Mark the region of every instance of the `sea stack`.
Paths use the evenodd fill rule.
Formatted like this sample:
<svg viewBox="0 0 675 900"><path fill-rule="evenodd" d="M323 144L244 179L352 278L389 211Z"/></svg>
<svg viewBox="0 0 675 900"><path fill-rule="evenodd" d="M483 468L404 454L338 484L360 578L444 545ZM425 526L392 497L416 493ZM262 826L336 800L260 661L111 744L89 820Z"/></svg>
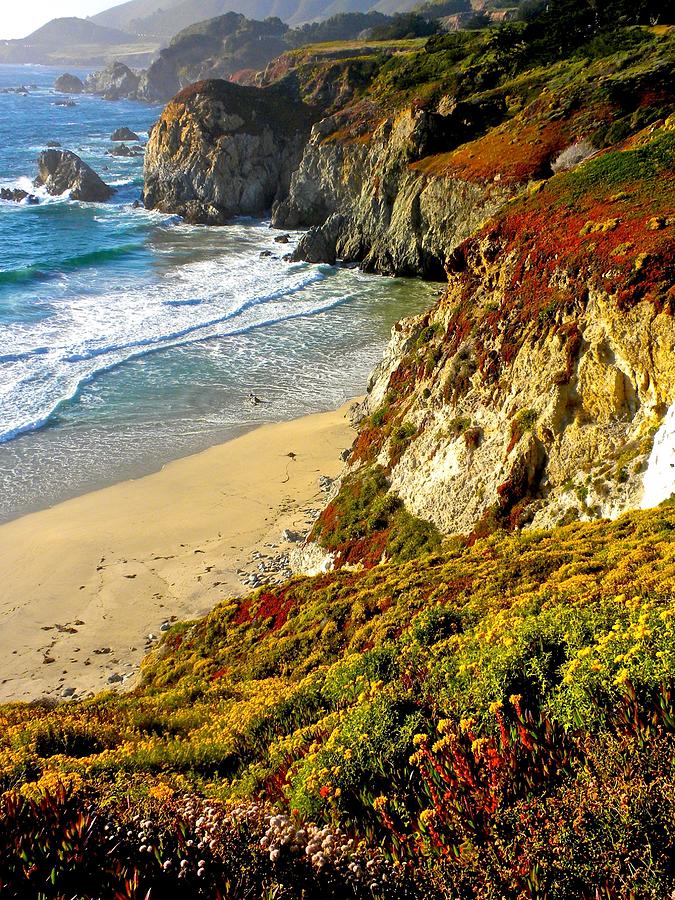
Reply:
<svg viewBox="0 0 675 900"><path fill-rule="evenodd" d="M84 83L78 77L68 73L65 73L57 78L54 84L54 89L60 92L71 94L81 94L84 90Z"/></svg>
<svg viewBox="0 0 675 900"><path fill-rule="evenodd" d="M127 142L125 141L137 142L140 140L139 136L128 127L124 126L116 129L110 136L110 140L113 142Z"/></svg>
<svg viewBox="0 0 675 900"><path fill-rule="evenodd" d="M109 200L114 193L114 189L105 184L99 176L82 160L75 153L65 150L49 149L42 152L38 159L38 176L34 183L36 187L44 186L51 195L58 196L70 190L72 199L88 202L103 202Z"/></svg>

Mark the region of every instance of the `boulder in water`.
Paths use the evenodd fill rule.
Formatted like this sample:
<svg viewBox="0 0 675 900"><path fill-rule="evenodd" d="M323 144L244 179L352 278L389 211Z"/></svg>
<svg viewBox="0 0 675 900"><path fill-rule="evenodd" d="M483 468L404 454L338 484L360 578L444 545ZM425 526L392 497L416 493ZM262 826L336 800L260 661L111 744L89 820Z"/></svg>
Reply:
<svg viewBox="0 0 675 900"><path fill-rule="evenodd" d="M110 140L116 142L139 141L140 139L138 135L127 127L122 127L115 130L111 135Z"/></svg>
<svg viewBox="0 0 675 900"><path fill-rule="evenodd" d="M88 92L102 95L104 99L115 100L122 98L135 98L140 79L130 68L123 63L116 61L102 71L94 72L87 77L84 88Z"/></svg>
<svg viewBox="0 0 675 900"><path fill-rule="evenodd" d="M297 247L290 256L290 261L326 262L332 265L337 261L337 243L345 227L346 217L340 213L333 213L323 225L310 228L302 237Z"/></svg>
<svg viewBox="0 0 675 900"><path fill-rule="evenodd" d="M84 83L78 77L68 73L65 73L57 78L54 84L54 89L63 93L76 94L81 94L84 90Z"/></svg>
<svg viewBox="0 0 675 900"><path fill-rule="evenodd" d="M75 101L69 100L63 101L58 101L54 104L56 107L60 107L69 108L74 107L77 105Z"/></svg>
<svg viewBox="0 0 675 900"><path fill-rule="evenodd" d="M62 145L59 141L51 140L46 143L47 148L61 148Z"/></svg>
<svg viewBox="0 0 675 900"><path fill-rule="evenodd" d="M38 159L38 176L34 183L36 187L44 186L51 195L60 195L70 189L72 199L88 202L101 202L109 200L114 192L87 164L71 151L54 149L49 149L42 152Z"/></svg>
<svg viewBox="0 0 675 900"><path fill-rule="evenodd" d="M144 149L141 147L130 147L123 143L106 151L106 155L120 157L135 157L144 155Z"/></svg>

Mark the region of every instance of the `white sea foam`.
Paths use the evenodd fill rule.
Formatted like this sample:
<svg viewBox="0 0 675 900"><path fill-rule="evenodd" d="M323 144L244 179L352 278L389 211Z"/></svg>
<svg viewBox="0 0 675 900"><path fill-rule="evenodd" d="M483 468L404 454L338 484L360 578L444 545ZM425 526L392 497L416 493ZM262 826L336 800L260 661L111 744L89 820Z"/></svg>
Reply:
<svg viewBox="0 0 675 900"><path fill-rule="evenodd" d="M336 291L327 278L331 267L283 263L279 260L253 258L249 246L216 257L171 268L153 282L123 286L114 290L86 290L86 283L95 277L87 269L72 273L69 291L80 291L57 305L41 322L17 323L0 338L1 379L0 384L0 442L42 427L61 406L76 397L85 383L129 360L160 350L239 333L328 309L347 299L342 291ZM256 258L260 248L259 235L255 247ZM251 227L240 226L243 233Z"/></svg>

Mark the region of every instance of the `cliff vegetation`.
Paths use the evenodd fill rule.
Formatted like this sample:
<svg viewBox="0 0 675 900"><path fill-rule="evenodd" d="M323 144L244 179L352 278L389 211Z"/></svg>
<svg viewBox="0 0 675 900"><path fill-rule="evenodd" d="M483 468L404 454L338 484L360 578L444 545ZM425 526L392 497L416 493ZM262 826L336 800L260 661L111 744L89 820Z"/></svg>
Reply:
<svg viewBox="0 0 675 900"><path fill-rule="evenodd" d="M666 505L657 511L627 514L613 523L575 524L549 532L498 534L472 543L455 538L413 561L295 581L220 605L201 622L176 624L144 666L144 684L127 696L105 695L69 706L5 706L0 737L0 881L4 896L146 896L148 891L171 896L498 897L666 896L675 886L673 843L674 637L675 513Z"/></svg>

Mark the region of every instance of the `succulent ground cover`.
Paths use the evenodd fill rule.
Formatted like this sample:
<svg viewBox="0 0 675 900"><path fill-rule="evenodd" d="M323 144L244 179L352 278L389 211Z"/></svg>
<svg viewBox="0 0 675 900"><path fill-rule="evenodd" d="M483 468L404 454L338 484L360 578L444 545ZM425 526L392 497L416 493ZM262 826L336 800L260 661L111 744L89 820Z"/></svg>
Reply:
<svg viewBox="0 0 675 900"><path fill-rule="evenodd" d="M607 895L663 896L675 883L672 835L666 823L675 810L672 769L674 731L675 511L667 505L655 511L627 514L614 523L575 525L545 533L497 533L472 544L456 538L417 560L303 579L224 603L203 620L176 625L145 664L143 685L127 696L105 695L73 705L8 706L1 711L0 782L2 789L0 880L5 896L90 896L87 886L104 877L111 896L144 896L150 888L192 896L262 896L402 896L587 896L596 886Z"/></svg>

